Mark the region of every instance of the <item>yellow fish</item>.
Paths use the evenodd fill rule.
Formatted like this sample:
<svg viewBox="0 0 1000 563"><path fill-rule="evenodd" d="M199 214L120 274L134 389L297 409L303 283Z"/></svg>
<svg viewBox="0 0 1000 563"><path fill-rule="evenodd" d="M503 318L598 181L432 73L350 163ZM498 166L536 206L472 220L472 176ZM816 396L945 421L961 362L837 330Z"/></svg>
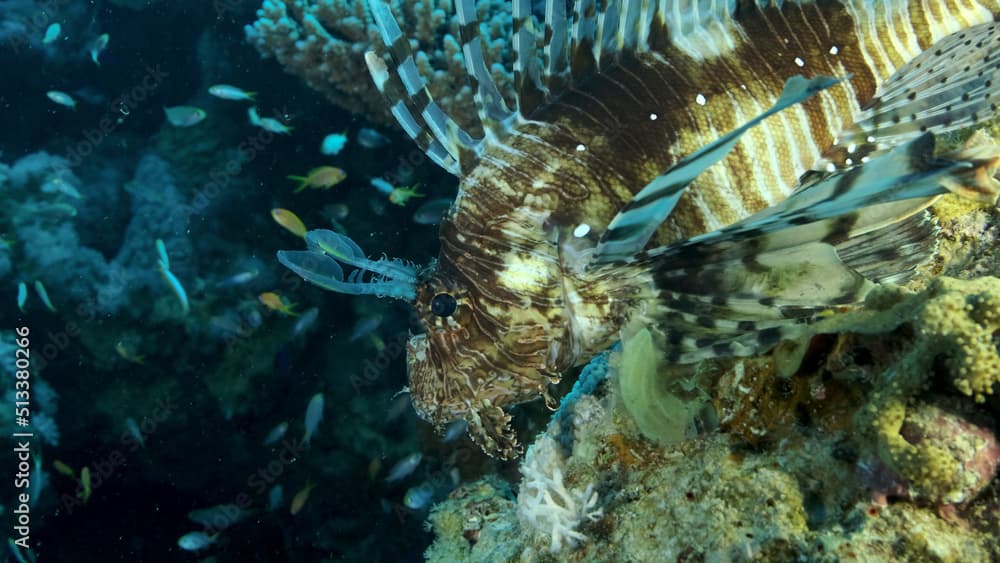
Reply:
<svg viewBox="0 0 1000 563"><path fill-rule="evenodd" d="M57 472L66 476L75 478L75 471L67 464L59 460L54 460L53 465Z"/></svg>
<svg viewBox="0 0 1000 563"><path fill-rule="evenodd" d="M295 515L301 511L308 499L312 489L317 485L308 480L306 484L294 497L290 506L290 514Z"/></svg>
<svg viewBox="0 0 1000 563"><path fill-rule="evenodd" d="M85 503L87 503L92 493L91 473L88 467L83 467L80 476L80 482L83 489L78 493L78 497Z"/></svg>
<svg viewBox="0 0 1000 563"><path fill-rule="evenodd" d="M295 304L285 301L279 294L272 292L265 292L258 295L258 301L270 309L286 315L295 316L299 316L294 310Z"/></svg>
<svg viewBox="0 0 1000 563"><path fill-rule="evenodd" d="M391 203L400 206L405 206L408 201L412 198L420 197L424 197L424 194L418 193L416 185L408 187L397 187L392 190L388 197Z"/></svg>
<svg viewBox="0 0 1000 563"><path fill-rule="evenodd" d="M290 232L300 237L305 237L307 230L306 226L296 214L286 209L278 208L271 209L272 218L280 225Z"/></svg>
<svg viewBox="0 0 1000 563"><path fill-rule="evenodd" d="M120 341L115 344L115 349L119 356L126 361L138 364L144 364L144 355L138 355L123 342Z"/></svg>
<svg viewBox="0 0 1000 563"><path fill-rule="evenodd" d="M347 176L345 171L339 168L331 166L322 166L310 170L307 176L299 176L291 175L287 178L300 182L299 186L295 189L294 193L298 193L307 188L323 189L327 189L337 185L344 180Z"/></svg>

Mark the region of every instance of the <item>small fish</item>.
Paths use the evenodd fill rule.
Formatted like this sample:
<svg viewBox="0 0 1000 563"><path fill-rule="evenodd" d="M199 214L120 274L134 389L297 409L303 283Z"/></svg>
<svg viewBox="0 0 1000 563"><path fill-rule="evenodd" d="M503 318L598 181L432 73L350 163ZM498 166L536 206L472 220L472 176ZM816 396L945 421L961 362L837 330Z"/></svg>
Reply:
<svg viewBox="0 0 1000 563"><path fill-rule="evenodd" d="M293 310L296 304L285 301L281 296L274 292L265 292L258 295L258 301L269 309L285 315L294 316L298 316L298 314Z"/></svg>
<svg viewBox="0 0 1000 563"><path fill-rule="evenodd" d="M140 447L145 447L144 436L137 421L133 417L128 417L125 422L128 433L133 437Z"/></svg>
<svg viewBox="0 0 1000 563"><path fill-rule="evenodd" d="M353 342L371 333L379 327L383 320L382 315L375 314L377 315L370 315L362 318L357 321L352 331L350 341Z"/></svg>
<svg viewBox="0 0 1000 563"><path fill-rule="evenodd" d="M345 204L334 204L327 206L323 210L325 214L329 216L331 220L342 220L347 218L350 212L350 208Z"/></svg>
<svg viewBox="0 0 1000 563"><path fill-rule="evenodd" d="M267 435L263 441L263 445L268 446L276 443L283 438L287 431L288 427L288 423L284 421L275 426Z"/></svg>
<svg viewBox="0 0 1000 563"><path fill-rule="evenodd" d="M293 193L298 193L308 188L319 189L328 189L335 186L344 180L347 176L344 170L331 166L322 166L310 170L307 176L302 176L288 175L288 179L300 182Z"/></svg>
<svg viewBox="0 0 1000 563"><path fill-rule="evenodd" d="M185 534L178 539L177 543L179 547L187 551L198 551L203 549L215 542L218 534L209 535L201 531L196 531Z"/></svg>
<svg viewBox="0 0 1000 563"><path fill-rule="evenodd" d="M308 480L306 484L294 497L290 505L290 514L295 515L301 511L309 497L312 489L317 485Z"/></svg>
<svg viewBox="0 0 1000 563"><path fill-rule="evenodd" d="M381 178L371 178L370 181L370 185L384 195L388 196L392 194L393 190L395 189L393 185L387 181Z"/></svg>
<svg viewBox="0 0 1000 563"><path fill-rule="evenodd" d="M299 319L295 323L292 330L292 337L295 338L300 337L310 330L315 323L318 317L319 311L318 307L312 307L303 313Z"/></svg>
<svg viewBox="0 0 1000 563"><path fill-rule="evenodd" d="M258 113L256 107L250 107L247 112L248 114L249 122L254 126L260 126L260 118Z"/></svg>
<svg viewBox="0 0 1000 563"><path fill-rule="evenodd" d="M277 119L271 118L259 118L257 125L263 129L276 134L290 134L293 129L291 126L286 125Z"/></svg>
<svg viewBox="0 0 1000 563"><path fill-rule="evenodd" d="M129 346L122 341L118 341L115 345L115 349L120 357L128 362L144 365L144 355L139 355Z"/></svg>
<svg viewBox="0 0 1000 563"><path fill-rule="evenodd" d="M290 232L300 237L305 237L307 230L306 226L296 214L286 209L278 208L271 209L271 214L274 221Z"/></svg>
<svg viewBox="0 0 1000 563"><path fill-rule="evenodd" d="M436 225L440 223L446 212L450 209L453 200L448 198L441 198L428 201L417 208L413 216L413 221L418 224L425 225Z"/></svg>
<svg viewBox="0 0 1000 563"><path fill-rule="evenodd" d="M48 98L55 103L76 110L77 102L68 94L64 92L55 90L51 90L46 93Z"/></svg>
<svg viewBox="0 0 1000 563"><path fill-rule="evenodd" d="M442 438L443 442L447 443L458 439L466 433L468 426L467 420L461 419L457 419L447 426Z"/></svg>
<svg viewBox="0 0 1000 563"><path fill-rule="evenodd" d="M25 309L27 301L28 295L28 290L26 285L23 281L18 283L17 302L18 307L21 312L26 312Z"/></svg>
<svg viewBox="0 0 1000 563"><path fill-rule="evenodd" d="M34 287L36 292L43 303L50 312L57 312L57 310L50 299L45 287L41 281L36 280L34 283Z"/></svg>
<svg viewBox="0 0 1000 563"><path fill-rule="evenodd" d="M224 504L201 509L191 510L187 515L188 519L209 529L217 530L221 530L233 525L252 513L252 511L242 509L238 506L234 504Z"/></svg>
<svg viewBox="0 0 1000 563"><path fill-rule="evenodd" d="M430 483L426 482L407 490L404 496L404 505L413 510L422 510L430 505L434 497L434 488Z"/></svg>
<svg viewBox="0 0 1000 563"><path fill-rule="evenodd" d="M283 501L283 486L279 484L271 488L268 495L268 509L272 511L277 510L281 505Z"/></svg>
<svg viewBox="0 0 1000 563"><path fill-rule="evenodd" d="M109 34L105 33L97 37L90 47L89 51L92 61L98 66L100 66L99 58L101 54L107 47L110 38Z"/></svg>
<svg viewBox="0 0 1000 563"><path fill-rule="evenodd" d="M61 25L58 23L53 23L48 26L45 32L43 40L43 44L48 44L52 43L58 39L61 33Z"/></svg>
<svg viewBox="0 0 1000 563"><path fill-rule="evenodd" d="M159 270L162 276L181 304L183 314L187 315L190 309L187 295L181 283L171 271L161 267Z"/></svg>
<svg viewBox="0 0 1000 563"><path fill-rule="evenodd" d="M384 482L391 483L404 479L413 473L419 465L422 460L422 454L418 452L409 455L397 462L391 469Z"/></svg>
<svg viewBox="0 0 1000 563"><path fill-rule="evenodd" d="M60 460L56 460L53 462L53 466L56 471L62 475L74 478L76 477L75 472L69 465L64 462Z"/></svg>
<svg viewBox="0 0 1000 563"><path fill-rule="evenodd" d="M73 186L61 178L56 177L43 184L41 190L47 193L57 193L65 195L75 199L83 199L82 194Z"/></svg>
<svg viewBox="0 0 1000 563"><path fill-rule="evenodd" d="M158 261L159 267L166 270L170 270L170 263L168 254L166 250L164 241L161 239L156 239L155 243L158 257Z"/></svg>
<svg viewBox="0 0 1000 563"><path fill-rule="evenodd" d="M324 401L324 397L322 393L316 393L310 400L307 407L304 423L305 433L302 440L303 445L308 446L317 428L323 417Z"/></svg>
<svg viewBox="0 0 1000 563"><path fill-rule="evenodd" d="M244 285L257 278L259 274L259 270L251 270L238 273L228 277L222 280L215 285L216 288L221 289L229 288Z"/></svg>
<svg viewBox="0 0 1000 563"><path fill-rule="evenodd" d="M362 146L369 149L377 148L385 145L389 143L389 139L379 132L369 128L363 128L358 131L357 138L358 143Z"/></svg>
<svg viewBox="0 0 1000 563"><path fill-rule="evenodd" d="M346 145L347 141L347 136L341 132L328 135L323 139L320 150L321 153L328 156L333 156L339 154Z"/></svg>
<svg viewBox="0 0 1000 563"><path fill-rule="evenodd" d="M380 458L376 457L371 459L367 469L367 473L369 481L374 481L380 471L382 466L382 462Z"/></svg>
<svg viewBox="0 0 1000 563"><path fill-rule="evenodd" d="M234 101L253 101L255 97L256 93L247 91L235 86L224 84L218 84L210 87L208 91L212 95L222 99Z"/></svg>
<svg viewBox="0 0 1000 563"><path fill-rule="evenodd" d="M191 127L203 121L207 116L206 112L200 108L192 106L175 106L170 108L166 107L163 108L167 119L170 124L177 127Z"/></svg>
<svg viewBox="0 0 1000 563"><path fill-rule="evenodd" d="M78 495L84 504L87 503L92 493L92 489L91 474L89 468L85 466L82 469L80 473L80 483L82 488Z"/></svg>
<svg viewBox="0 0 1000 563"><path fill-rule="evenodd" d="M425 195L417 191L417 185L406 187L398 187L392 190L388 197L390 202L399 206L405 206L410 199L415 198L420 198L425 197Z"/></svg>
<svg viewBox="0 0 1000 563"><path fill-rule="evenodd" d="M52 217L66 215L72 217L77 215L77 209L71 205L62 202L50 203L45 203L29 202L20 206L20 212L27 214L34 214Z"/></svg>

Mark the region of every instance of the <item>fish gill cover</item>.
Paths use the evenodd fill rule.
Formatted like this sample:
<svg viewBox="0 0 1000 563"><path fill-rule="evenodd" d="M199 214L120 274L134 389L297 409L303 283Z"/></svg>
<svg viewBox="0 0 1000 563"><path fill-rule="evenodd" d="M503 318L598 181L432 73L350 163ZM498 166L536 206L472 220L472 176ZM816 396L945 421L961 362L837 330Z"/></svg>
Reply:
<svg viewBox="0 0 1000 563"><path fill-rule="evenodd" d="M573 2L282 0L208 2L0 0L0 303L0 375L5 381L2 425L12 435L8 487L0 492L10 560L270 561L794 559L1000 559L995 384L998 374L997 143L1000 3L935 0Z"/></svg>

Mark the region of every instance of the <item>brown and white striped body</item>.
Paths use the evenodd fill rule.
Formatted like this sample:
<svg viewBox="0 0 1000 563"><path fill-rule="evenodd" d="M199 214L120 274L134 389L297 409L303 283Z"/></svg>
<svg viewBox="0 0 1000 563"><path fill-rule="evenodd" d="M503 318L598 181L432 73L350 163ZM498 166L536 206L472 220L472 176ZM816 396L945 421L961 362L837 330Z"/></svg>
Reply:
<svg viewBox="0 0 1000 563"><path fill-rule="evenodd" d="M1000 12L999 0L873 2L870 11L859 1L822 1L762 9L742 1L737 13L643 52L622 54L615 63L580 80L532 112L500 143L488 145L472 169L463 174L458 199L441 227L442 250L435 271L421 284L415 306L429 329L410 344L410 388L416 408L425 419L441 424L456 418L468 418L473 437L488 451L509 455L517 448L502 407L547 395L545 388L565 370L585 362L616 340L623 323L655 294L650 276L629 268L586 270L582 266L614 216L647 183L678 160L759 115L775 102L786 80L797 74L838 76L850 79L770 118L746 134L729 156L700 175L656 234L651 247L723 227L785 199L804 172L829 160L835 166L851 165L849 147L836 147L837 137L877 95L880 87L897 69L946 36L961 29L993 20ZM459 305L454 315L443 319L432 314L427 305L440 292L454 295Z"/></svg>

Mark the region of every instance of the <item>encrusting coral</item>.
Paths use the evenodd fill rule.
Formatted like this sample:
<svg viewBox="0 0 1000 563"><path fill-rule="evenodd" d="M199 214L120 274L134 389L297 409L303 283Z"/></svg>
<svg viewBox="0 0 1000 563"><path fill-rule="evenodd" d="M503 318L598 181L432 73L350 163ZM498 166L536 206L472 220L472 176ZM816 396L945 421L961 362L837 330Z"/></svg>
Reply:
<svg viewBox="0 0 1000 563"><path fill-rule="evenodd" d="M866 406L858 415L862 431L873 433L878 456L908 484L911 496L940 503L957 503L970 499L992 479L999 452L992 434L962 419L915 400L939 378L958 393L982 403L1000 377L1000 354L993 336L1000 328L1000 278L985 277L968 281L949 278L936 278L921 292L907 296L899 289L885 288L870 297L866 310L832 320L819 329L862 334L887 334L904 326L915 335L901 357L882 371L873 382L875 390ZM956 442L972 440L964 447Z"/></svg>
<svg viewBox="0 0 1000 563"><path fill-rule="evenodd" d="M364 0L265 0L257 12L257 20L245 28L247 39L265 57L274 57L288 72L304 79L310 87L322 93L339 107L365 116L372 121L388 124L394 122L382 97L374 86L364 61L364 53L376 46L381 47L381 39L371 20ZM404 36L415 39L416 64L436 101L461 125L474 131L480 128L473 104L473 91L466 81L457 18L451 0L397 1L391 2L392 11L402 28ZM511 64L513 56L508 40L512 23L509 2L490 0L476 3L488 61L494 62L491 71L499 87L509 100L513 99Z"/></svg>

